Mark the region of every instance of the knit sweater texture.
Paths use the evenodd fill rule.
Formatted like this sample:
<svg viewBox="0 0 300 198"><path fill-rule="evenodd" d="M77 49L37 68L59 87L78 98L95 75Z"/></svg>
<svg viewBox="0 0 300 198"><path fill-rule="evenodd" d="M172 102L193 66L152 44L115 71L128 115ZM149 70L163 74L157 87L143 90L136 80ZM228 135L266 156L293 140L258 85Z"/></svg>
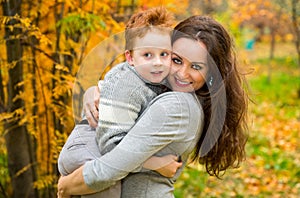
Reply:
<svg viewBox="0 0 300 198"><path fill-rule="evenodd" d="M135 71L134 67L129 65L127 62L123 62L112 68L105 76L104 80L98 84L101 94L99 105L99 119L98 126L96 130L98 144L101 154L103 155L112 150L123 138L135 123L137 119L147 106L152 99L165 90L158 84L152 84L148 81L144 79Z"/></svg>

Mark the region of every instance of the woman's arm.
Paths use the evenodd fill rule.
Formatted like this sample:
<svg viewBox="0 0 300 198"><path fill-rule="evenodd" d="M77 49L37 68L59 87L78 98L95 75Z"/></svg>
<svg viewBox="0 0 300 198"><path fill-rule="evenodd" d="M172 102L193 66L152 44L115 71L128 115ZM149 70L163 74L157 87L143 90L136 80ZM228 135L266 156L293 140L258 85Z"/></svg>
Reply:
<svg viewBox="0 0 300 198"><path fill-rule="evenodd" d="M143 168L150 170L154 170L166 177L173 177L175 174L177 169L181 167L183 163L177 162L177 156L173 155L167 155L165 156L160 157L154 156L150 157L143 165ZM99 91L101 81L98 82L98 87L95 86L88 88L84 95L83 100L84 109L86 116L87 119L90 125L95 128L97 127L97 120L99 116L99 108L98 110L100 95L100 89Z"/></svg>
<svg viewBox="0 0 300 198"><path fill-rule="evenodd" d="M159 96L153 101L151 106L146 110L137 123L117 146L110 152L100 158L86 163L82 169L73 173L69 176L64 177L63 180L58 183L58 189L71 195L82 194L89 193L91 189L100 191L108 187L117 181L127 176L130 172L138 167L150 157L157 152L171 143L176 141L183 142L183 141L190 142L197 137L197 130L190 131L189 125L195 125L194 129L198 129L201 115L199 110L192 114L190 114L200 107L188 105L188 100L193 100L191 94L174 92L169 92ZM79 178L74 186L71 180L75 178ZM172 153L175 154L182 154L180 153ZM186 133L192 133L189 135ZM194 118L195 115L197 119Z"/></svg>

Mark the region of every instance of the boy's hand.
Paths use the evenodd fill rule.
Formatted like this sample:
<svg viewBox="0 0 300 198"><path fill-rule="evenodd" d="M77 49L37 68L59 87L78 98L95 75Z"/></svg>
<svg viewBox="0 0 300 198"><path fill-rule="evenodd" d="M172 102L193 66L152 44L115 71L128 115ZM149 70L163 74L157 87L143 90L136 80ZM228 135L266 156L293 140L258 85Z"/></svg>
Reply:
<svg viewBox="0 0 300 198"><path fill-rule="evenodd" d="M85 115L91 127L97 128L98 120L99 115L98 108L100 96L100 92L98 88L99 87L94 86L87 89L83 96L83 107Z"/></svg>
<svg viewBox="0 0 300 198"><path fill-rule="evenodd" d="M58 185L57 198L71 198L71 195L67 194L65 191L60 188L63 178L63 176L61 176L58 181Z"/></svg>

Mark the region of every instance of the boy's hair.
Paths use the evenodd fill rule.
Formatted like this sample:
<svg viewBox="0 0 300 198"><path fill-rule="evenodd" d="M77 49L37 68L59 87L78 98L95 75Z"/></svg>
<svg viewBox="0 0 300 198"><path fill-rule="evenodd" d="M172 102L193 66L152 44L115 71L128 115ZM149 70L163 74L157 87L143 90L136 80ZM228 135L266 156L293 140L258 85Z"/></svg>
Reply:
<svg viewBox="0 0 300 198"><path fill-rule="evenodd" d="M159 30L164 31L163 29L168 29L172 27L174 16L164 8L163 7L159 7L157 8L153 8L143 11L137 13L131 16L131 17L127 23L125 30L125 50L132 50L134 46L134 42L136 37L142 37L148 32L154 28Z"/></svg>

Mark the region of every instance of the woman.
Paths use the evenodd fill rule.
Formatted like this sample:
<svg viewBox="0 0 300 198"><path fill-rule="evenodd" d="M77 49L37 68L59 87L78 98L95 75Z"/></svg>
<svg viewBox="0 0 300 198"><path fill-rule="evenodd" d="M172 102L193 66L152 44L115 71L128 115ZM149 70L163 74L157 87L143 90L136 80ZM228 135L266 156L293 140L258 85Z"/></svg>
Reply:
<svg viewBox="0 0 300 198"><path fill-rule="evenodd" d="M177 24L172 39L173 46L172 65L168 80L170 86L174 92L168 92L160 95L154 99L135 125L117 147L99 159L87 163L69 176L61 178L58 184L58 197L67 197L72 195L89 193L104 189L122 178L122 197L173 197L173 185L182 170L183 166L179 169L173 178L165 178L152 171L136 173L129 173L153 155L180 154L185 165L193 150L193 160L205 165L207 172L211 175L219 176L220 172L232 167L237 167L244 158L245 154L244 147L247 139L245 134L246 122L247 98L242 86L242 81L238 72L231 39L227 32L219 23L208 17L193 16Z"/></svg>

